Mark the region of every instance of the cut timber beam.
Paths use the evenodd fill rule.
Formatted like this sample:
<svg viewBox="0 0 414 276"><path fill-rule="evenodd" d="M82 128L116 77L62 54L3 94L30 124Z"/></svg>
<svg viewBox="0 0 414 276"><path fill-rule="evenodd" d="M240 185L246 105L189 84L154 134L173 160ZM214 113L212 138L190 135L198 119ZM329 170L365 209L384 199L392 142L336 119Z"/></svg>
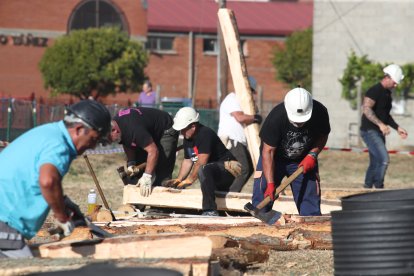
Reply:
<svg viewBox="0 0 414 276"><path fill-rule="evenodd" d="M152 259L173 259L192 258L209 259L212 251L212 242L208 237L183 234L159 234L157 235L144 235L140 236L132 235L122 236L100 240L81 241L77 242L69 241L63 241L39 245L34 251L35 255L45 258L79 258L88 257L96 259L110 259L131 258Z"/></svg>
<svg viewBox="0 0 414 276"><path fill-rule="evenodd" d="M248 79L248 75L240 41L236 19L232 10L221 8L218 12L218 16L223 36L231 73L236 95L239 100L241 108L245 114L253 115L256 114L255 106ZM254 165L258 162L260 152L259 147L260 147L259 128L258 124L251 124L244 127L250 153L252 157L252 161Z"/></svg>
<svg viewBox="0 0 414 276"><path fill-rule="evenodd" d="M187 189L183 190L161 187L154 187L150 196L146 197L141 196L139 187L132 185L124 185L123 204L144 205L159 207L191 209L202 210L202 194L200 189ZM244 205L252 200L252 194L246 193L220 192L216 192L216 202L218 210L228 211L245 212ZM273 208L275 210L282 213L293 214L298 214L297 209L292 197L280 196L278 200L275 201ZM326 214L333 210L340 210L340 202L337 200L324 200L321 205L322 213Z"/></svg>

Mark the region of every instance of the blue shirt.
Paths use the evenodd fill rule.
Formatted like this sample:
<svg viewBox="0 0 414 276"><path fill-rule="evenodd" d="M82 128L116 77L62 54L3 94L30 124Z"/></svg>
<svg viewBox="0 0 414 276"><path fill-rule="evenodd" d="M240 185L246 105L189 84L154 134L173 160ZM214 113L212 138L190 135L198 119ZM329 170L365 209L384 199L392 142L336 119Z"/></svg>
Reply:
<svg viewBox="0 0 414 276"><path fill-rule="evenodd" d="M62 121L43 125L32 129L20 136L5 148L0 154L0 221L4 222L22 234L25 238L29 239L36 235L36 234L43 224L49 212L49 207L42 194L39 183L39 177L40 167L45 164L51 164L56 167L62 177L66 174L72 161L76 158L77 152L67 129Z"/></svg>

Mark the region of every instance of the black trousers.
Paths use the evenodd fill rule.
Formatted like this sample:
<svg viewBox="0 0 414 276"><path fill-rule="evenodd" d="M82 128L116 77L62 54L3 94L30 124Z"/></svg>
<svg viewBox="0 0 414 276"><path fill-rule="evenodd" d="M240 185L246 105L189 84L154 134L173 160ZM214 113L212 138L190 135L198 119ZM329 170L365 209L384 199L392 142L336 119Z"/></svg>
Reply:
<svg viewBox="0 0 414 276"><path fill-rule="evenodd" d="M175 164L176 158L176 154L179 132L171 128L166 130L161 138L160 142L158 145L159 154L155 170L155 178L153 186L160 186L162 182L167 179L171 179ZM137 165L146 162L147 156L147 152L141 148L137 148L136 153L135 160L131 161L128 160L127 165ZM141 172L132 179L129 180L129 184L136 184L139 178L142 176L143 172Z"/></svg>
<svg viewBox="0 0 414 276"><path fill-rule="evenodd" d="M235 144L233 140L230 140L232 144L230 151L236 159L239 163L240 162L242 166L241 175L236 178L235 179L232 184L230 188L230 192L240 192L252 174L254 170L250 154L247 147L241 143L237 143L236 147L234 144Z"/></svg>
<svg viewBox="0 0 414 276"><path fill-rule="evenodd" d="M217 210L217 206L215 200L215 191L228 191L234 179L234 176L224 169L224 161L220 161L218 162L208 163L200 168L198 174L199 179L201 186L202 196L203 194L202 207L203 211L212 210Z"/></svg>
<svg viewBox="0 0 414 276"><path fill-rule="evenodd" d="M162 182L167 179L171 179L175 164L176 158L176 153L178 140L179 132L171 128L165 132L160 141L160 145L159 154L158 160L155 172L156 176L153 186L160 186Z"/></svg>

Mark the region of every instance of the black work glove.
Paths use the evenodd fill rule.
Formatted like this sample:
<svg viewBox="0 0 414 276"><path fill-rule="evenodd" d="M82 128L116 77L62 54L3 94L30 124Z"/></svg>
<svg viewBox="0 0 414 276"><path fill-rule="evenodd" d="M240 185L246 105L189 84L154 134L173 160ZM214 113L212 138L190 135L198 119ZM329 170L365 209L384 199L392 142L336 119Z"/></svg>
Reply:
<svg viewBox="0 0 414 276"><path fill-rule="evenodd" d="M256 115L255 113L253 122L259 124L259 125L261 124L263 119L261 115L257 114Z"/></svg>
<svg viewBox="0 0 414 276"><path fill-rule="evenodd" d="M68 215L71 216L71 220L72 220L75 226L82 226L86 225L85 221L84 220L85 216L84 215L77 204L72 201L69 197L65 195L64 198L64 200L65 210Z"/></svg>

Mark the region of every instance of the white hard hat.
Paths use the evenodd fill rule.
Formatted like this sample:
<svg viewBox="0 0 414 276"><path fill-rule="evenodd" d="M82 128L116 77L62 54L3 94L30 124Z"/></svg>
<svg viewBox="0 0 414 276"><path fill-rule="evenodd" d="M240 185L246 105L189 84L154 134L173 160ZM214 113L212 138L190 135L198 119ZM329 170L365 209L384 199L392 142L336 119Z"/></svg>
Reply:
<svg viewBox="0 0 414 276"><path fill-rule="evenodd" d="M286 109L289 120L296 123L301 123L305 122L309 120L312 114L313 102L311 94L306 90L302 88L294 88L285 95L284 101L285 109Z"/></svg>
<svg viewBox="0 0 414 276"><path fill-rule="evenodd" d="M390 64L383 69L383 72L389 76L395 83L399 84L404 77L401 67L395 64Z"/></svg>
<svg viewBox="0 0 414 276"><path fill-rule="evenodd" d="M183 107L177 112L174 118L174 122L173 127L175 130L179 131L185 128L192 123L200 121L199 120L199 114L194 108L190 107Z"/></svg>

